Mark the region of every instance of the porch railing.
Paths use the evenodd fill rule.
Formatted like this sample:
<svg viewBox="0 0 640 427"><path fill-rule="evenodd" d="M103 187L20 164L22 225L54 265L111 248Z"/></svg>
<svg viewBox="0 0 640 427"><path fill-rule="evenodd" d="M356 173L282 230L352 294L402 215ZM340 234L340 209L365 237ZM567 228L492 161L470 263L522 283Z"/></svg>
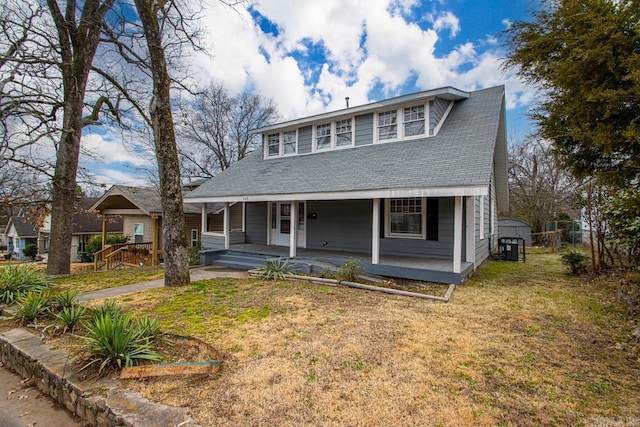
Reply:
<svg viewBox="0 0 640 427"><path fill-rule="evenodd" d="M144 242L142 243L123 243L110 245L99 251L94 254L94 270L97 271L105 269L108 270L114 269L122 265L137 266L148 265L152 265L153 261L153 246L151 242Z"/></svg>

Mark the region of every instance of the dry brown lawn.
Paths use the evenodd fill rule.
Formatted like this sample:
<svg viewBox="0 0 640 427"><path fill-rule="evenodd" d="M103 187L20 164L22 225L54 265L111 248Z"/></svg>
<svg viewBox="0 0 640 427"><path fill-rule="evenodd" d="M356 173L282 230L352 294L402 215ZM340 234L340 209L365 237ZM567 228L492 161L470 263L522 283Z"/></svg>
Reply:
<svg viewBox="0 0 640 427"><path fill-rule="evenodd" d="M224 279L196 282L187 288L154 290L120 299L139 313L158 315L165 331L194 336L215 346L223 355L223 370L218 377L157 379L125 382L151 399L172 405L190 407L193 418L203 426L232 425L363 425L446 425L640 425L640 359L631 332L636 326L615 297L615 281L568 277L556 254L530 254L527 263L492 262L482 267L473 279L456 289L449 304L346 288L322 286L299 282L271 282Z"/></svg>

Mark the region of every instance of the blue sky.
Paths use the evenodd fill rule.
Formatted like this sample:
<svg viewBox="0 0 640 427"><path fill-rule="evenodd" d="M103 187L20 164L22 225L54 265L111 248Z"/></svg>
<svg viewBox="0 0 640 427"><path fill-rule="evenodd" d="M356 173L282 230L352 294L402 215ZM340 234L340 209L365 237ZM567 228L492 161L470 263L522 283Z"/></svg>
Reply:
<svg viewBox="0 0 640 427"><path fill-rule="evenodd" d="M505 53L498 36L512 21L529 19L528 11L537 4L534 0L484 0L437 0L433 1L399 0L258 0L233 9L214 1L202 21L207 32L205 42L211 55L193 55L188 57L192 77L201 85L213 80L225 85L232 95L248 89L274 99L278 105L283 120L344 108L346 95L350 97L350 105L355 106L393 96L450 85L463 90L474 90L502 84L506 85L508 138L511 142L521 140L534 129L525 115L535 99L535 91L501 69L501 61ZM147 177L136 177L136 168L149 162L149 156L144 161L135 150L125 151L115 148L119 141L118 135L94 135L92 137L102 156L98 172L100 182L134 185Z"/></svg>

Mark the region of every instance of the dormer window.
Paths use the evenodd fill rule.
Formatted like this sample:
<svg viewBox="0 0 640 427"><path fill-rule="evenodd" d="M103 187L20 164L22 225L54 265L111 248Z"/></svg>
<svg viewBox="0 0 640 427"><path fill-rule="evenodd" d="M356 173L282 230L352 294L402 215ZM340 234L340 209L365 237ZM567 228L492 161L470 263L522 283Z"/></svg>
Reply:
<svg viewBox="0 0 640 427"><path fill-rule="evenodd" d="M268 134L266 138L267 140L267 157L273 157L296 154L297 150L297 130L291 130L278 133Z"/></svg>
<svg viewBox="0 0 640 427"><path fill-rule="evenodd" d="M331 137L331 127L332 127L331 123L327 123L316 126L316 147L318 150L323 149L331 148L332 144Z"/></svg>
<svg viewBox="0 0 640 427"><path fill-rule="evenodd" d="M425 133L425 109L424 105L418 105L405 108L404 109L403 119L404 123L404 136L407 137L407 136L424 135Z"/></svg>
<svg viewBox="0 0 640 427"><path fill-rule="evenodd" d="M378 140L397 139L397 110L392 110L384 112L378 114Z"/></svg>
<svg viewBox="0 0 640 427"><path fill-rule="evenodd" d="M291 131L283 132L284 155L296 154L297 137L296 136L297 132L295 130Z"/></svg>
<svg viewBox="0 0 640 427"><path fill-rule="evenodd" d="M352 137L353 133L352 132L352 122L350 118L345 120L340 120L336 122L336 146L343 146L352 145L353 138Z"/></svg>
<svg viewBox="0 0 640 427"><path fill-rule="evenodd" d="M334 122L321 124L315 126L315 149L316 151L352 146L354 138L353 125L353 118L334 121Z"/></svg>
<svg viewBox="0 0 640 427"><path fill-rule="evenodd" d="M276 156L278 156L280 152L280 135L281 134L278 133L274 134L270 134L267 136L268 154L269 157Z"/></svg>

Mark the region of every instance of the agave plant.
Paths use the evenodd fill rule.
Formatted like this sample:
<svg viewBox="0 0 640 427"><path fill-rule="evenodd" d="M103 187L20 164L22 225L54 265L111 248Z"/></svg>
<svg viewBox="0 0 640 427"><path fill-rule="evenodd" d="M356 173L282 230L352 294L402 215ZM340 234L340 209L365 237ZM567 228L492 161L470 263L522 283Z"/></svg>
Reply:
<svg viewBox="0 0 640 427"><path fill-rule="evenodd" d="M94 317L97 317L101 315L107 315L113 317L124 313L125 309L123 305L116 303L114 300L108 299L103 302L103 304L94 308L93 311Z"/></svg>
<svg viewBox="0 0 640 427"><path fill-rule="evenodd" d="M289 260L281 258L266 261L264 266L256 270L260 278L267 280L284 280L287 274L291 274L291 270L289 266Z"/></svg>
<svg viewBox="0 0 640 427"><path fill-rule="evenodd" d="M142 361L154 361L161 360L162 356L152 346L148 337L139 329L129 313L120 311L113 314L102 312L96 313L91 320L83 324L88 334L82 338L84 342L82 346L92 357L91 361L82 368L83 370L95 364L100 363L99 373L103 373L107 367L113 366L119 369L132 366Z"/></svg>
<svg viewBox="0 0 640 427"><path fill-rule="evenodd" d="M9 265L0 270L0 302L11 304L15 302L20 297L30 292L38 292L46 290L51 287L51 283L47 277L40 271L28 264L19 264L17 265Z"/></svg>

